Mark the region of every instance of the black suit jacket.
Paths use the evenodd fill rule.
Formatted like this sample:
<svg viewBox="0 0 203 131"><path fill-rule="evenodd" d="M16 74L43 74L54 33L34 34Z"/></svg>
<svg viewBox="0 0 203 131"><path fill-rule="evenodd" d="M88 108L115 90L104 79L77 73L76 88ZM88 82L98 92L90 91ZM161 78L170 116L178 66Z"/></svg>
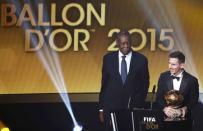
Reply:
<svg viewBox="0 0 203 131"><path fill-rule="evenodd" d="M183 73L183 77L181 83L179 91L183 96L184 97L183 106L187 106L187 107L189 110L190 111L192 107L193 107L197 104L199 96L199 86L197 78L196 78L185 71ZM156 102L161 109L163 109L166 105L166 103L164 99L164 94L170 90L174 89L173 88L173 83L172 79L170 75L171 75L169 71L168 71L161 74L158 83L158 88L156 98Z"/></svg>
<svg viewBox="0 0 203 131"><path fill-rule="evenodd" d="M112 52L107 54L103 57L102 78L100 95L99 97L100 109L103 109L109 111L113 110L129 108L134 107L142 107L148 90L149 85L149 81L148 62L146 58L146 57L139 53L133 51L132 54L131 62L130 63L130 68L125 82L123 85L122 80L119 71L119 65L118 52Z"/></svg>

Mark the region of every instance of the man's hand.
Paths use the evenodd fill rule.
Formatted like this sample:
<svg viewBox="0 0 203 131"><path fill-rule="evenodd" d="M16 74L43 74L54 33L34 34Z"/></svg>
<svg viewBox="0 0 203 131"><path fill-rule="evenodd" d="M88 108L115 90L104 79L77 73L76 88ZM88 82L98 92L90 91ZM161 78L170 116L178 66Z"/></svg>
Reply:
<svg viewBox="0 0 203 131"><path fill-rule="evenodd" d="M186 106L185 106L181 108L180 107L181 113L181 117L185 117L186 113L187 115L187 111L188 111Z"/></svg>
<svg viewBox="0 0 203 131"><path fill-rule="evenodd" d="M172 118L173 118L173 114L174 112L173 108L169 107L165 107L163 110L163 111L167 117Z"/></svg>
<svg viewBox="0 0 203 131"><path fill-rule="evenodd" d="M169 106L170 107L165 107L164 110L163 110L167 117L172 118L172 119L178 117L180 117L182 114L182 110L180 109L175 109Z"/></svg>
<svg viewBox="0 0 203 131"><path fill-rule="evenodd" d="M104 120L104 114L102 110L99 111L99 116L100 122L102 122L103 124Z"/></svg>

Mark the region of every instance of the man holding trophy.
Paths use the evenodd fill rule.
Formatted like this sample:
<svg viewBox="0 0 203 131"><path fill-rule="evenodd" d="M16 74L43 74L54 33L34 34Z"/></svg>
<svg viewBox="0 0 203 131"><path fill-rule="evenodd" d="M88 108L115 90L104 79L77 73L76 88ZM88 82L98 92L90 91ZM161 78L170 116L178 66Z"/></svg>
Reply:
<svg viewBox="0 0 203 131"><path fill-rule="evenodd" d="M176 51L169 54L169 64L168 62L169 71L167 71L161 74L159 78L158 85L157 95L156 98L156 102L161 110L163 110L164 113L166 117L165 118L166 122L168 120L170 121L183 120L186 118L190 118L191 113L191 109L197 104L199 97L199 86L197 78L188 73L184 70L185 58L184 54L180 51Z"/></svg>

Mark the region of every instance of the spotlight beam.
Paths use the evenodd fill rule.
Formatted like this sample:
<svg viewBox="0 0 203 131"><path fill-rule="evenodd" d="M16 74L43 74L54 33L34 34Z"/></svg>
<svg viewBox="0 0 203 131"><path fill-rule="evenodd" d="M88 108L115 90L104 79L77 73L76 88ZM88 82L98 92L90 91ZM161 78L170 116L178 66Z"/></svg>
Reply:
<svg viewBox="0 0 203 131"><path fill-rule="evenodd" d="M82 126L79 125L76 120L72 110L68 94L67 90L67 86L66 86L61 68L60 63L58 56L56 52L47 47L46 43L44 43L44 48L36 52L38 57L45 69L52 82L59 93L71 117L73 121L74 127L73 131L80 131L82 130ZM16 12L19 16L20 12L20 8L21 6L19 1L17 0L10 0L16 5L17 9L17 12ZM28 23L23 23L23 26L22 26L24 30L31 28L29 24L28 26ZM38 43L37 44L37 39L32 37L31 39L31 43L36 46ZM35 27L35 29L43 30L45 27L43 27L43 29L40 27ZM48 14L46 10L45 11L46 15L45 18L48 19ZM35 14L33 14L35 19L36 21L36 17ZM45 28L49 28L51 31L51 26ZM28 3L32 3L29 1L31 0L27 0ZM34 1L35 4L37 4L37 1ZM47 39L45 36L44 39ZM31 5L33 4L29 4ZM9 0L8 1L9 3Z"/></svg>

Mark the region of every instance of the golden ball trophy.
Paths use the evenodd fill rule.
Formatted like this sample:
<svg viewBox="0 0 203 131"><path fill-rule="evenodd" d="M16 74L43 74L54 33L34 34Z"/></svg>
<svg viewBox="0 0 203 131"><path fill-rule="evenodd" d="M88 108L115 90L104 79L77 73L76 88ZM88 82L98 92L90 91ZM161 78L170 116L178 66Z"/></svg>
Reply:
<svg viewBox="0 0 203 131"><path fill-rule="evenodd" d="M173 117L169 117L171 118L167 117L166 116L165 121L176 121L185 120L183 119L185 118L181 117L180 113L181 115L181 109L180 109L183 103L184 98L183 96L179 91L175 90L171 90L167 92L164 97L167 104L167 106L169 106L174 109L175 109L174 112L174 113Z"/></svg>

